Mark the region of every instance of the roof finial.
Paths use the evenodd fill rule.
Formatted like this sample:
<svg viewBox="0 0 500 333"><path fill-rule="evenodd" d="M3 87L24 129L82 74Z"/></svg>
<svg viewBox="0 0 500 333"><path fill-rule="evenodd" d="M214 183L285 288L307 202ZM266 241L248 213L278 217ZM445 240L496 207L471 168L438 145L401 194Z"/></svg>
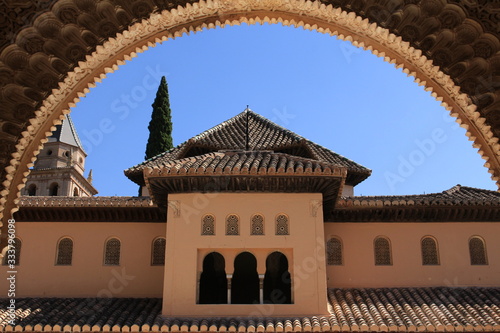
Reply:
<svg viewBox="0 0 500 333"><path fill-rule="evenodd" d="M247 104L246 113L246 145L245 150L248 151L249 149L249 112L248 114L249 108Z"/></svg>
<svg viewBox="0 0 500 333"><path fill-rule="evenodd" d="M93 174L92 169L90 169L87 179L87 181L90 183L88 184L92 184L93 178Z"/></svg>

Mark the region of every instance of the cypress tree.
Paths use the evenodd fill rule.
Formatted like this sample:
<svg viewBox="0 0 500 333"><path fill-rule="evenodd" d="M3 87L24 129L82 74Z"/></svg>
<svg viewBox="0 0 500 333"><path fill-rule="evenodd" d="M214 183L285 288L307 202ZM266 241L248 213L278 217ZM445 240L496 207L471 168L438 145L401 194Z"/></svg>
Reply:
<svg viewBox="0 0 500 333"><path fill-rule="evenodd" d="M155 99L152 105L153 110L152 113L151 120L148 127L150 133L146 148L145 159L148 159L164 152L172 148L173 148L171 112L169 99L168 88L165 76L163 76L160 83Z"/></svg>

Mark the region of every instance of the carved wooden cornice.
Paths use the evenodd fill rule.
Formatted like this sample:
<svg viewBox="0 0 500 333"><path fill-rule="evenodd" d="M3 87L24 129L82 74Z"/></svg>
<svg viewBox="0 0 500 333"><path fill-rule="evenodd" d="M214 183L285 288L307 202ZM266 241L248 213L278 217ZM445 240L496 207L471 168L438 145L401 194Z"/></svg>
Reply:
<svg viewBox="0 0 500 333"><path fill-rule="evenodd" d="M103 222L112 223L133 222L162 223L166 223L166 210L160 208L153 204L149 197L61 197L23 196L19 202L20 208L14 215L16 222L63 222L67 223L82 222Z"/></svg>

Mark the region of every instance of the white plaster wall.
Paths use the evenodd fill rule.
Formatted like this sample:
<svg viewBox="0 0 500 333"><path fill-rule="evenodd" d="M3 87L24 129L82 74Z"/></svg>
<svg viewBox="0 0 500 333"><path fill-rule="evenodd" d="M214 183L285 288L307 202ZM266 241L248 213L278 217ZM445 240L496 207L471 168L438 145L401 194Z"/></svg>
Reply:
<svg viewBox="0 0 500 333"><path fill-rule="evenodd" d="M344 262L343 266L327 266L328 278L328 287L344 287L348 288L365 287L396 287L447 286L500 286L500 223L475 223L325 223L325 239L327 240L332 236L339 236L343 242ZM389 266L375 266L373 243L375 238L380 235L388 237L391 241L393 265ZM432 236L437 240L440 259L440 266L426 266L422 265L420 241L423 237L428 235ZM488 262L487 266L471 265L468 244L469 237L479 235L485 240Z"/></svg>

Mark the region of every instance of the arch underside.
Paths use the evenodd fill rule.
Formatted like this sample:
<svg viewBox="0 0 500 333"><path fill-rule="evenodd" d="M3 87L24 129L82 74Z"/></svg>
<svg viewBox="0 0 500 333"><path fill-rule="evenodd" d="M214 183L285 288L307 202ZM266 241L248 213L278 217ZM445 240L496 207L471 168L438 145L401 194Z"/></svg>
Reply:
<svg viewBox="0 0 500 333"><path fill-rule="evenodd" d="M0 10L6 10L5 20L0 22L0 172L1 188L0 209L7 218L14 209L31 165L53 127L92 86L130 58L160 42L187 32L229 24L268 22L299 26L338 36L368 50L403 69L442 103L467 131L467 135L484 159L494 181L500 184L500 77L500 5L489 1L428 0L335 0L312 2L296 0L215 0L211 1L109 0L51 0L34 2L26 0L11 1L7 0Z"/></svg>

